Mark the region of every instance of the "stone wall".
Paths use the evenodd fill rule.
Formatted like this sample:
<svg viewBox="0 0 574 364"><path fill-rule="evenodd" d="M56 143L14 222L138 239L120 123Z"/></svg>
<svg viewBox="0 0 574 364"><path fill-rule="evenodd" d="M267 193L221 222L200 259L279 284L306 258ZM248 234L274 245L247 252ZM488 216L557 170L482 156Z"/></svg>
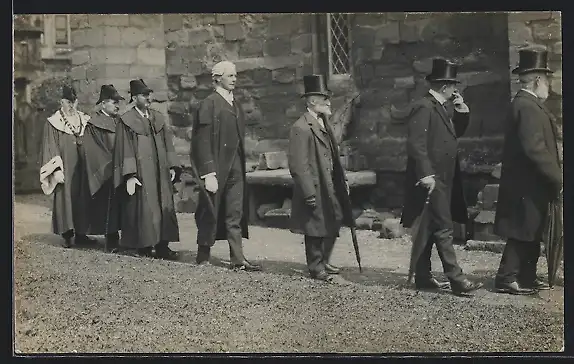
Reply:
<svg viewBox="0 0 574 364"><path fill-rule="evenodd" d="M228 60L237 64L238 82L236 96L242 104L246 114L248 135L246 142L246 150L253 158L259 140L284 138L288 136L289 127L302 113L304 109L300 97L302 76L312 72L310 15L298 14L164 14L166 66L169 91L169 116L179 138L175 145L178 151L187 155L190 146L182 140L191 125L195 108L212 90L210 69L217 61Z"/></svg>
<svg viewBox="0 0 574 364"><path fill-rule="evenodd" d="M518 53L518 49L531 45L541 45L546 47L549 52L549 67L555 71L551 85L550 94L546 104L557 118L560 129L562 125L562 46L561 23L561 16L560 12L517 12L508 14L508 35L510 46L510 71L517 66L519 58ZM512 75L511 88L513 96L520 88L518 78ZM560 135L560 149L562 152L562 135Z"/></svg>
<svg viewBox="0 0 574 364"><path fill-rule="evenodd" d="M405 148L406 124L394 118L392 110L403 108L429 91L424 76L430 72L433 57L441 56L460 62L459 75L462 82L460 89L471 110L470 126L461 142L462 169L470 173L481 172L497 163L500 159L502 126L505 111L510 99L508 63L507 14L396 13L354 14L352 59L354 64L354 79L362 95L360 104L349 141L355 157L354 170L367 168L382 171L403 171L406 166L406 152Z"/></svg>
<svg viewBox="0 0 574 364"><path fill-rule="evenodd" d="M150 88L154 89L154 98L157 102L153 103L152 107L163 112L167 115L167 85L165 73L165 44L162 15L144 14L72 14L70 22L73 48L72 57L72 68L70 74L78 91L79 104L86 110L92 109L99 96L100 87L104 84L113 84L124 97L128 100L129 80L142 78Z"/></svg>

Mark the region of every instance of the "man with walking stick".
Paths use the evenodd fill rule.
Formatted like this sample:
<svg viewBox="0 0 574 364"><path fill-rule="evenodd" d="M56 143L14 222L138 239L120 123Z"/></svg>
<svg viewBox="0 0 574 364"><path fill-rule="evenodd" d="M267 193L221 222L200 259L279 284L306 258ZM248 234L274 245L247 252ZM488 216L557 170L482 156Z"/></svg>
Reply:
<svg viewBox="0 0 574 364"><path fill-rule="evenodd" d="M339 274L339 269L329 264L329 260L342 223L349 226L353 224L348 198L348 187L339 158L338 148L327 118L331 113L329 100L330 96L322 75L304 76L305 98L307 111L291 126L288 155L290 172L294 180L290 226L292 232L304 235L307 266L312 278L328 282L333 280L331 274Z"/></svg>
<svg viewBox="0 0 574 364"><path fill-rule="evenodd" d="M465 131L469 121L469 109L456 89L457 65L442 58L433 59L432 72L426 78L430 85L429 94L418 101L412 107L408 124L406 186L406 198L401 221L405 227L411 227L418 217L428 222L417 228L417 234L413 238L413 262L415 274L415 286L419 289L448 289L449 282L438 282L431 274L431 257L432 247L436 244L444 271L450 282L450 288L456 295L465 295L481 287L480 283L473 283L466 278L457 262L453 242L453 221L464 223L469 219L463 193L461 175L458 157L458 139ZM450 99L454 104L454 116L450 117L445 106ZM424 219L420 216L422 211L429 214ZM428 207L424 207L428 196Z"/></svg>

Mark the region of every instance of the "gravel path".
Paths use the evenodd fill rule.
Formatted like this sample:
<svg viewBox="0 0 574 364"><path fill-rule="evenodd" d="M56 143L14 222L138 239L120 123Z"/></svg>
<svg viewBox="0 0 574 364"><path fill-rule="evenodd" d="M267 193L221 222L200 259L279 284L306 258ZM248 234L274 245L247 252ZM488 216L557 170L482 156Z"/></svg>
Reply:
<svg viewBox="0 0 574 364"><path fill-rule="evenodd" d="M16 349L22 353L45 352L94 352L354 352L358 353L459 351L559 351L563 343L563 290L561 286L533 297L520 297L491 293L492 279L500 258L498 254L457 249L459 262L471 278L485 281L485 286L472 299L456 297L448 293L418 292L406 285L409 245L408 240L378 240L376 232L358 231L364 266L363 274L358 273L348 231L344 231L334 251L333 263L344 268L334 284L323 284L306 278L302 238L283 230L252 227L252 239L245 242L246 256L264 265L265 271L256 273L233 273L224 266L229 253L225 242L217 243L212 254L219 260L215 266L199 267L193 263L195 252L195 228L191 214L178 215L183 243L173 243L171 248L181 250L183 255L180 263L107 254L97 250L59 248L59 237L46 233L50 226L49 202L42 196L17 196L15 211L15 265ZM440 271L440 261L433 251L433 269ZM543 257L540 261L539 273L546 270Z"/></svg>

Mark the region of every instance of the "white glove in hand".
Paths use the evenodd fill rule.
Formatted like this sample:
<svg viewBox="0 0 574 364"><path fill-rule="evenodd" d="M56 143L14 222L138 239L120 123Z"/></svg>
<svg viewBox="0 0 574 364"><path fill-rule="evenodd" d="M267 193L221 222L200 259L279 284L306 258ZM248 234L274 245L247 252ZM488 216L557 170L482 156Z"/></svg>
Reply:
<svg viewBox="0 0 574 364"><path fill-rule="evenodd" d="M434 176L429 176L422 178L416 185L421 184L426 188L429 190L429 194L434 190L436 183Z"/></svg>
<svg viewBox="0 0 574 364"><path fill-rule="evenodd" d="M173 182L176 176L176 172L172 169L170 169L170 180Z"/></svg>
<svg viewBox="0 0 574 364"><path fill-rule="evenodd" d="M212 175L205 177L205 186L206 190L212 193L216 193L218 189L218 182L216 176Z"/></svg>
<svg viewBox="0 0 574 364"><path fill-rule="evenodd" d="M57 184L60 183L64 183L64 175L62 170L60 169L58 169L58 170L54 172L54 179Z"/></svg>
<svg viewBox="0 0 574 364"><path fill-rule="evenodd" d="M141 182L136 178L134 177L132 177L127 181L126 185L127 191L130 196L134 194L136 189L136 185L141 186L142 186Z"/></svg>
<svg viewBox="0 0 574 364"><path fill-rule="evenodd" d="M348 182L349 181L345 181L346 191L348 195L350 192L350 188Z"/></svg>

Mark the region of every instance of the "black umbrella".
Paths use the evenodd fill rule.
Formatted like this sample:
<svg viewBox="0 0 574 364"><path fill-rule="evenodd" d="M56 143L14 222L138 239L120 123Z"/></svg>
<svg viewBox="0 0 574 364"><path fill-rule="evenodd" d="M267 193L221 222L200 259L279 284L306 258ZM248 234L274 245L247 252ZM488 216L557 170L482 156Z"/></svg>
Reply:
<svg viewBox="0 0 574 364"><path fill-rule="evenodd" d="M410 229L411 231L412 246L411 250L410 263L408 277L408 283L411 283L416 267L418 261L429 239L429 229L427 228L430 221L429 203L432 190L429 190L421 212L415 219L412 224Z"/></svg>
<svg viewBox="0 0 574 364"><path fill-rule="evenodd" d="M564 239L563 230L563 225L562 202L558 200L550 203L549 206L548 222L544 236L544 240L546 247L546 254L548 273L548 283L551 288L555 282L558 269L562 260Z"/></svg>

